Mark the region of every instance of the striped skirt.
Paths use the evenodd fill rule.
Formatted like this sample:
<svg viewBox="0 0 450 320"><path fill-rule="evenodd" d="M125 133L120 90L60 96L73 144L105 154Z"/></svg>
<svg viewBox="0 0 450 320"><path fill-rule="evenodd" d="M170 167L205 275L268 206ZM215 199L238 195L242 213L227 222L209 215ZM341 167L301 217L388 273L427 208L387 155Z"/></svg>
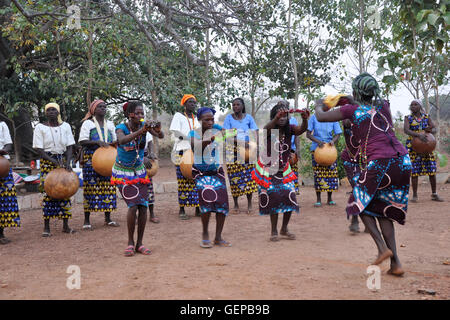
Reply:
<svg viewBox="0 0 450 320"><path fill-rule="evenodd" d="M44 159L40 159L40 179L41 183L39 188L43 196L43 216L45 220L52 218L65 219L69 219L72 217L71 210L71 203L70 199L66 199L60 200L54 199L47 195L44 189L44 182L46 177L49 172L59 167L49 161ZM63 155L57 155L49 154L49 156L58 161L64 164L65 158Z"/></svg>
<svg viewBox="0 0 450 320"><path fill-rule="evenodd" d="M251 173L255 167L255 164L239 163L236 161L237 157L237 146L227 146L227 154L226 152L227 160L226 166L230 185L231 193L234 198L247 194L251 194L258 191L257 185L252 178Z"/></svg>
<svg viewBox="0 0 450 320"><path fill-rule="evenodd" d="M338 190L338 175L337 164L336 160L331 166L322 166L318 164L315 160L314 156L314 152L312 152L312 164L314 176L314 180L315 190L318 192L332 192Z"/></svg>
<svg viewBox="0 0 450 320"><path fill-rule="evenodd" d="M128 207L141 206L147 207L149 198L148 191L148 187L150 183L150 180L147 175L147 172L143 163L135 168L126 167L116 161L113 167L111 179L111 184L117 186Z"/></svg>
<svg viewBox="0 0 450 320"><path fill-rule="evenodd" d="M15 227L20 227L20 220L16 189L15 186L12 172L11 168L7 176L3 178L0 178L0 228Z"/></svg>
<svg viewBox="0 0 450 320"><path fill-rule="evenodd" d="M178 185L178 201L180 207L198 207L199 203L198 190L197 190L195 181L190 179L186 179L182 174L179 164L183 153L181 150L177 156L176 154L175 160L176 174Z"/></svg>
<svg viewBox="0 0 450 320"><path fill-rule="evenodd" d="M84 162L83 171L83 185L84 207L84 212L102 212L109 213L115 211L117 207L116 187L111 184L111 177L106 177L98 174L92 167L92 157L95 150L89 149L85 149L83 158Z"/></svg>

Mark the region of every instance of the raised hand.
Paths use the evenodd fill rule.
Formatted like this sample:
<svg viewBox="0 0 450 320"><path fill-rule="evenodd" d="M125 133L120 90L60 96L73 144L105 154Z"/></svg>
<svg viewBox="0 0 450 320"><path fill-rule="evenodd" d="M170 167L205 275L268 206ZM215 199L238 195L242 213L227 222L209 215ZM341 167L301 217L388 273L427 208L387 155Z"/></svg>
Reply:
<svg viewBox="0 0 450 320"><path fill-rule="evenodd" d="M310 111L306 108L304 109L302 109L301 115L302 119L306 120L308 119L310 115Z"/></svg>
<svg viewBox="0 0 450 320"><path fill-rule="evenodd" d="M290 110L288 110L284 108L283 108L279 110L276 115L275 118L278 120L283 117L286 116L289 111Z"/></svg>
<svg viewBox="0 0 450 320"><path fill-rule="evenodd" d="M421 134L420 133L419 138L422 142L427 143L428 141L427 136L425 134Z"/></svg>

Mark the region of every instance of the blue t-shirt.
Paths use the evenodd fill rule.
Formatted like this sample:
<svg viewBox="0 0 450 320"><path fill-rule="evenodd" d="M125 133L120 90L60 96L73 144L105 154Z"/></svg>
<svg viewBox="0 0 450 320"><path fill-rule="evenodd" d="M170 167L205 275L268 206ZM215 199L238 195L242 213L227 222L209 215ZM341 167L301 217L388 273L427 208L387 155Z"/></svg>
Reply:
<svg viewBox="0 0 450 320"><path fill-rule="evenodd" d="M308 123L308 131L311 131L314 137L322 141L327 143L332 140L334 135L342 134L342 130L338 122L319 122L314 114L309 118ZM313 151L317 148L318 144L313 141L309 150Z"/></svg>
<svg viewBox="0 0 450 320"><path fill-rule="evenodd" d="M143 135L138 138L138 146L136 146L136 139L126 144L122 145L118 145L117 152L117 161L121 164L128 167L138 167L143 162L144 152L146 145L146 135ZM125 135L129 135L130 131L126 125L123 123L116 126L116 130L121 129ZM136 147L138 147L138 154L136 151ZM144 126L142 123L140 127Z"/></svg>
<svg viewBox="0 0 450 320"><path fill-rule="evenodd" d="M294 125L298 126L299 125L297 119L294 117L290 117L289 123L290 125ZM294 151L296 151L295 139L295 135L292 135L291 140L291 149Z"/></svg>
<svg viewBox="0 0 450 320"><path fill-rule="evenodd" d="M201 152L201 149L197 152L194 151L194 167L203 172L217 170L220 166L220 157L221 153L219 149L219 144L215 141L210 144ZM195 130L191 130L188 135L189 139L193 137L196 139L201 140L202 138L199 133ZM219 131L223 129L220 125L214 124L212 130L213 135L217 134Z"/></svg>
<svg viewBox="0 0 450 320"><path fill-rule="evenodd" d="M233 114L230 114L226 116L223 126L224 129L237 129L238 134L237 135L237 139L245 141L249 141L249 137L248 132L250 130L258 130L258 128L252 116L248 114L245 114L245 117L241 120L235 120L232 115Z"/></svg>

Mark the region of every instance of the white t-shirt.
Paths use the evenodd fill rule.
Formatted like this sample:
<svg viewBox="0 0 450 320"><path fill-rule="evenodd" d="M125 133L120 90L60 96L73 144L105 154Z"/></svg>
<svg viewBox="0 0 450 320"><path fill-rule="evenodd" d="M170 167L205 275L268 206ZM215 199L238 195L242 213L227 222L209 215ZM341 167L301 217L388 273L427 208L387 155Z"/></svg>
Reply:
<svg viewBox="0 0 450 320"><path fill-rule="evenodd" d="M33 140L33 148L38 149L36 148L42 149L46 152L49 152L53 154L62 154L66 151L67 147L75 144L75 142L70 125L64 121L60 126L56 127L52 127L39 123L36 127L34 131Z"/></svg>
<svg viewBox="0 0 450 320"><path fill-rule="evenodd" d="M5 122L0 122L0 149L3 149L7 144L11 144L14 142L12 142L8 126L7 125ZM5 155L4 157L8 159L10 159L9 155Z"/></svg>
<svg viewBox="0 0 450 320"><path fill-rule="evenodd" d="M175 151L187 150L191 148L190 139L187 137L190 131L196 129L200 127L199 121L195 117L187 119L186 115L179 112L176 112L173 118L169 129L172 133L172 139L175 143L173 149ZM183 140L178 139L177 132L182 134L184 136Z"/></svg>
<svg viewBox="0 0 450 320"><path fill-rule="evenodd" d="M83 123L80 130L79 138L78 142L91 140L91 130L96 129L96 127L94 123L91 119L86 119ZM110 143L113 142L117 140L114 123L106 119L106 127L108 132L107 137L107 141L104 142ZM112 140L111 142L109 137L111 134ZM99 139L101 138L97 139L95 140L101 140Z"/></svg>

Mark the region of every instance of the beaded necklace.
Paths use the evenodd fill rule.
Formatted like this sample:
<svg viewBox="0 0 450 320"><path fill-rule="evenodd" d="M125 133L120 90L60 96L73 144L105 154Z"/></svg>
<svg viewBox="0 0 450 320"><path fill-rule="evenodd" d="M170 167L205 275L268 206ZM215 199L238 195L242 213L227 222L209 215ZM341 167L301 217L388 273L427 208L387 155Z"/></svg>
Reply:
<svg viewBox="0 0 450 320"><path fill-rule="evenodd" d="M351 159L351 162L357 162L356 159L358 155L359 154L360 154L361 145L359 145L356 149L355 154L353 154L351 153L349 148L347 144L347 141L345 141L345 145L347 152ZM351 135L350 138L351 140Z"/></svg>
<svg viewBox="0 0 450 320"><path fill-rule="evenodd" d="M134 167L139 158L139 147L142 140L142 135L137 136L134 140L130 141L131 147L132 149L129 149L130 152L133 149L136 151L136 157L132 165ZM130 134L133 133L131 127L128 122L125 124L127 128L130 132Z"/></svg>
<svg viewBox="0 0 450 320"><path fill-rule="evenodd" d="M189 118L186 112L184 112L184 114L186 117L187 118L190 130L191 132L192 128L189 120ZM195 121L194 116L195 115L191 114L192 118L192 123L195 128Z"/></svg>
<svg viewBox="0 0 450 320"><path fill-rule="evenodd" d="M364 171L367 167L367 146L372 126L376 126L373 122L373 120L376 114L379 114L387 124L386 130L383 132L387 132L390 127L389 123L385 116L377 111L375 106L371 104L370 108L371 107L370 111L375 111L371 113L371 119L366 137L364 146L364 150L363 151L360 147L359 154L360 156L359 161L360 169Z"/></svg>

